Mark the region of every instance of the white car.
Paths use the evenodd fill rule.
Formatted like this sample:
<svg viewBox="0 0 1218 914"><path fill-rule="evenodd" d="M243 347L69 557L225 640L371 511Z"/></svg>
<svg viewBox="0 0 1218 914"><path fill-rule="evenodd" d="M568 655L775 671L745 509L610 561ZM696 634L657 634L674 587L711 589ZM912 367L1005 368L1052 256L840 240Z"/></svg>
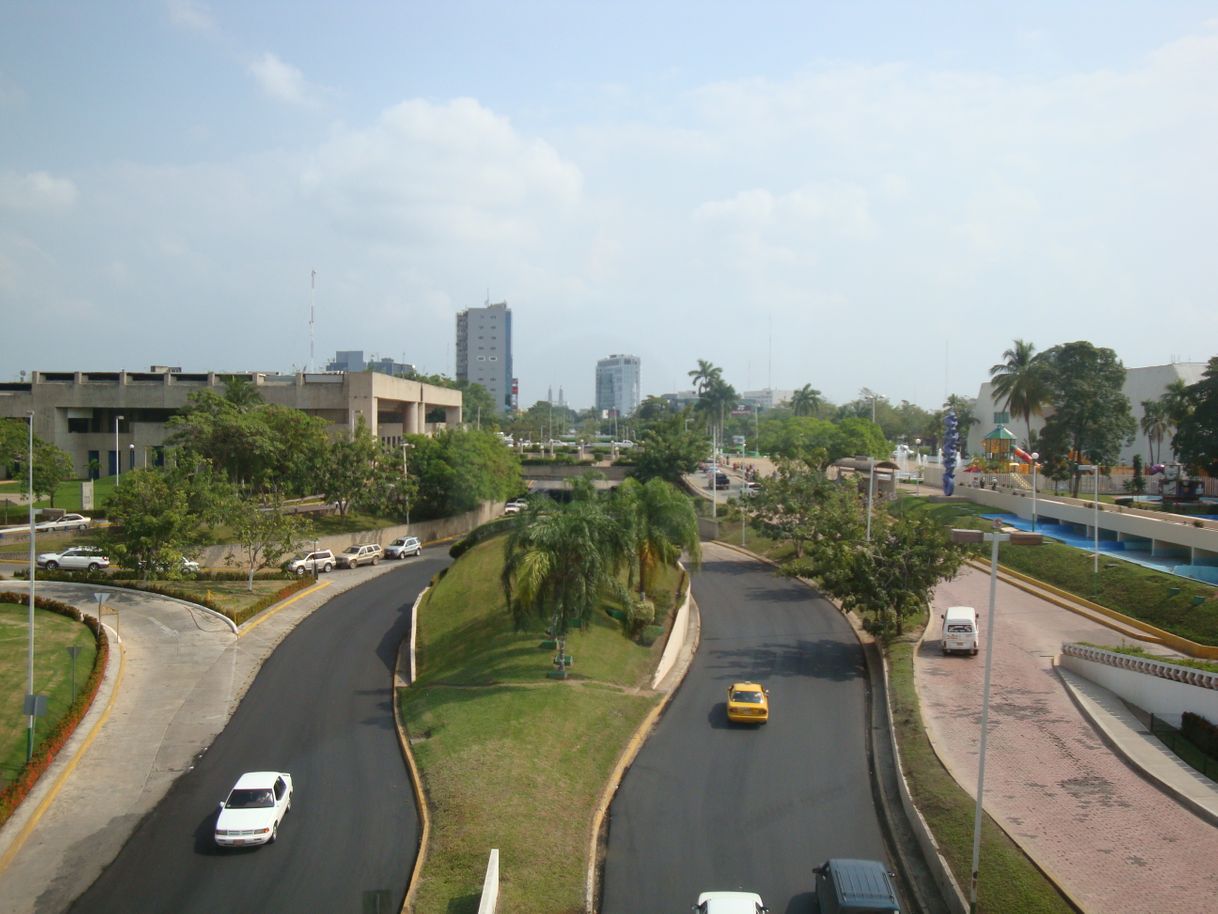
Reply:
<svg viewBox="0 0 1218 914"><path fill-rule="evenodd" d="M278 829L292 802L292 777L287 772L260 771L245 773L239 778L225 801L221 802L214 832L216 845L223 847L254 846L276 842Z"/></svg>
<svg viewBox="0 0 1218 914"><path fill-rule="evenodd" d="M697 905L691 909L699 914L768 914L769 910L763 903L761 897L755 893L739 891L712 891L699 894Z"/></svg>
<svg viewBox="0 0 1218 914"><path fill-rule="evenodd" d="M36 556L37 567L53 570L59 569L97 571L109 567L110 560L103 550L95 547L72 547L57 553L46 553Z"/></svg>
<svg viewBox="0 0 1218 914"><path fill-rule="evenodd" d="M92 522L91 518L80 514L65 514L56 519L35 524L35 530L46 532L72 530L85 531Z"/></svg>
<svg viewBox="0 0 1218 914"><path fill-rule="evenodd" d="M384 550L386 558L395 559L402 559L408 556L417 556L421 554L421 542L418 537L409 536L395 539Z"/></svg>
<svg viewBox="0 0 1218 914"><path fill-rule="evenodd" d="M505 504L504 511L505 515L517 514L523 511L527 508L527 502L523 499L516 499Z"/></svg>

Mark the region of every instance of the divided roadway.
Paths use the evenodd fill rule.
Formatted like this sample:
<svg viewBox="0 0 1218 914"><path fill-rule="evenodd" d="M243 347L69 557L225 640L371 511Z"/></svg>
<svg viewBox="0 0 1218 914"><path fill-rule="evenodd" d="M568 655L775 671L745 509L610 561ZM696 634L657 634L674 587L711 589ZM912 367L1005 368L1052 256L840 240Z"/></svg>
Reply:
<svg viewBox="0 0 1218 914"><path fill-rule="evenodd" d="M740 889L758 892L775 914L811 914L815 909L813 867L830 857L888 858L871 787L866 750L867 676L862 648L841 612L805 585L776 576L771 568L718 545L703 543L703 568L690 572L701 617L701 644L683 683L628 772L612 804L603 881L601 914L646 914L688 910L701 891ZM735 680L761 681L770 691L771 722L757 729L727 725L724 706L727 687Z"/></svg>
<svg viewBox="0 0 1218 914"><path fill-rule="evenodd" d="M450 561L442 550L425 550L423 556L333 598L299 623L268 658L223 732L141 823L112 864L72 907L72 912L169 911L179 912L399 910L415 857L419 826L411 788L394 727L391 684L399 643L408 634L412 604L431 576ZM241 772L266 769L290 771L294 780L294 800L275 845L240 851L218 851L212 839L217 807Z"/></svg>

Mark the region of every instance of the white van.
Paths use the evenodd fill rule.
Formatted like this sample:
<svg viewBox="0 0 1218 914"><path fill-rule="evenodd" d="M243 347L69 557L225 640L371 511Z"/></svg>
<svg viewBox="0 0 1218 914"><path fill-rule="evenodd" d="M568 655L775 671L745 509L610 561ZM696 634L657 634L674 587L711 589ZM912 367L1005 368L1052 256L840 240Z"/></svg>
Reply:
<svg viewBox="0 0 1218 914"><path fill-rule="evenodd" d="M976 610L970 606L954 606L948 608L943 615L942 650L945 655L953 651L966 651L974 655L978 654L979 644L979 630Z"/></svg>

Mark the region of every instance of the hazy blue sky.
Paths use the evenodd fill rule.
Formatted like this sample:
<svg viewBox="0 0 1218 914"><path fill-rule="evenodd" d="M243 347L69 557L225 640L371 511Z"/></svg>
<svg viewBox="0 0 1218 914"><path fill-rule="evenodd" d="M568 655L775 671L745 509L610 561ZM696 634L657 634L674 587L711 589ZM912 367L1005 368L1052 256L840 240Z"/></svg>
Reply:
<svg viewBox="0 0 1218 914"><path fill-rule="evenodd" d="M513 311L515 365L525 406L562 385L573 406L591 405L596 358L621 351L641 356L645 394L685 387L698 357L715 362L738 389L811 384L839 403L864 388L935 408L947 392L973 394L1016 336L1045 347L1080 338L1113 348L1129 367L1208 358L1218 352L1218 4L1193 2L849 3L630 2L376 3L5 0L0 26L0 379L31 369L293 370L309 363L309 271L316 269L315 367L339 349L360 349L451 374L456 310L506 298Z"/></svg>

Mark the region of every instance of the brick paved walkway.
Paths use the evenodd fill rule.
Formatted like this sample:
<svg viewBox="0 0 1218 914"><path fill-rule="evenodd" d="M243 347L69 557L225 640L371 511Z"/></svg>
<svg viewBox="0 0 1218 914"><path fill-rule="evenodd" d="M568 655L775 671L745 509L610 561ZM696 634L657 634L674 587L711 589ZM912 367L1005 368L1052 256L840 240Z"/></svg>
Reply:
<svg viewBox="0 0 1218 914"><path fill-rule="evenodd" d="M1218 912L1218 831L1143 779L1105 745L1075 707L1051 666L1062 641L1085 640L1100 644L1121 643L1119 635L999 581L986 772L986 810L1088 914L1154 914L1165 911ZM926 726L934 746L957 781L975 796L989 587L989 574L966 568L960 577L937 588L934 618L915 662L915 677ZM938 615L949 605L973 605L978 611L982 628L982 651L977 657L940 655Z"/></svg>

